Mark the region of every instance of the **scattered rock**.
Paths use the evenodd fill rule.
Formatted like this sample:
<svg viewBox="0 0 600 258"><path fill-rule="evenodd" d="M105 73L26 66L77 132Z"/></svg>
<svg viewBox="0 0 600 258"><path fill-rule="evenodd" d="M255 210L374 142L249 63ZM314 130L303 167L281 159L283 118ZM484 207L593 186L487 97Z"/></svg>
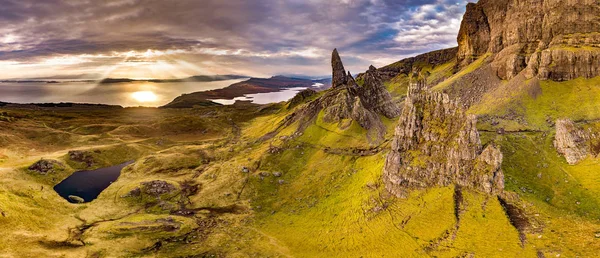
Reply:
<svg viewBox="0 0 600 258"><path fill-rule="evenodd" d="M94 162L94 158L93 157L92 152L86 151L69 151L68 154L69 157L72 161L84 163L89 167L93 166Z"/></svg>
<svg viewBox="0 0 600 258"><path fill-rule="evenodd" d="M139 197L141 194L141 189L138 187L135 188L126 194L120 197L123 197L121 198L134 197Z"/></svg>
<svg viewBox="0 0 600 258"><path fill-rule="evenodd" d="M243 173L249 173L250 171L248 167L243 167L242 170Z"/></svg>
<svg viewBox="0 0 600 258"><path fill-rule="evenodd" d="M283 184L285 183L285 180L281 179L279 181L278 179L278 184L282 185Z"/></svg>
<svg viewBox="0 0 600 258"><path fill-rule="evenodd" d="M146 182L142 183L142 186L141 191L145 194L151 195L154 196L161 196L159 195L170 193L176 190L177 188L173 185L165 181L159 180L153 180L155 181Z"/></svg>
<svg viewBox="0 0 600 258"><path fill-rule="evenodd" d="M274 177L281 177L282 175L282 173L280 172L274 172L272 173Z"/></svg>

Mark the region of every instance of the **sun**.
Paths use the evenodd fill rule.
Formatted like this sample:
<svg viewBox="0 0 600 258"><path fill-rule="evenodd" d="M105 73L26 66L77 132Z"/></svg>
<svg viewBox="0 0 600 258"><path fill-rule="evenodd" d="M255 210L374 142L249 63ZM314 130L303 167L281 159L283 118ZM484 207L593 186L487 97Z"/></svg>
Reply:
<svg viewBox="0 0 600 258"><path fill-rule="evenodd" d="M159 98L158 97L154 92L150 91L139 91L131 94L131 97L137 101L140 102L153 102L157 100Z"/></svg>

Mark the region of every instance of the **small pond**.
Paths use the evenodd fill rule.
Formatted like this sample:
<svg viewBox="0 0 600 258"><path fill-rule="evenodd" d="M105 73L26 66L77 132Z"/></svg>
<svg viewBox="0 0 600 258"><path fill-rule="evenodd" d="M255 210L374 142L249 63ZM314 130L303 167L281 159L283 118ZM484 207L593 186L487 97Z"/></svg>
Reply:
<svg viewBox="0 0 600 258"><path fill-rule="evenodd" d="M100 193L114 182L120 175L122 169L126 166L133 163L133 160L125 163L110 167L87 171L79 171L74 173L55 186L54 189L61 197L72 203L89 202L97 198Z"/></svg>

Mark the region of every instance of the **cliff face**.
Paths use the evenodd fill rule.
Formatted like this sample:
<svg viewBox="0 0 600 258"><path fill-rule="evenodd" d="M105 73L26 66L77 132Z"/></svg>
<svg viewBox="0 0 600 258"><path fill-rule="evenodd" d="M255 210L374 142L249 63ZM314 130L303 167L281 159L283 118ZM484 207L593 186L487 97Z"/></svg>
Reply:
<svg viewBox="0 0 600 258"><path fill-rule="evenodd" d="M490 145L482 151L479 134L476 128L476 117L467 115L459 103L450 99L446 94L428 91L422 82L411 86L401 114L392 145L392 150L388 155L384 169L384 181L387 189L392 193L398 196L405 196L408 190L412 188L423 188L433 186L444 186L455 184L476 189L488 193L496 193L503 190L503 174L500 168L502 161L502 153L495 147Z"/></svg>
<svg viewBox="0 0 600 258"><path fill-rule="evenodd" d="M540 79L567 80L579 77L591 78L600 75L600 3L596 0L526 0L522 1L506 0L481 0L476 4L468 4L461 26L458 38L459 47L457 57L460 64L464 66L486 53L496 54L492 64L499 77L503 79L510 79L525 70L528 77L539 75Z"/></svg>

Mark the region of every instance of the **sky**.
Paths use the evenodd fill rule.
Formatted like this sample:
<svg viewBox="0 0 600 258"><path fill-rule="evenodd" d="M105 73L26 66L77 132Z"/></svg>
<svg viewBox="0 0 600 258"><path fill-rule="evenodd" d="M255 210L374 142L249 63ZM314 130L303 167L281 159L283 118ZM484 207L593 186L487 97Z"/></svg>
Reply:
<svg viewBox="0 0 600 258"><path fill-rule="evenodd" d="M347 69L355 74L366 70L370 64L380 67L408 57L434 50L457 46L456 38L467 1L463 0L102 0L0 0L0 79L33 78L180 78L194 75L235 74L263 77L281 74L309 75L316 76L331 74L330 55L333 48L337 48Z"/></svg>

